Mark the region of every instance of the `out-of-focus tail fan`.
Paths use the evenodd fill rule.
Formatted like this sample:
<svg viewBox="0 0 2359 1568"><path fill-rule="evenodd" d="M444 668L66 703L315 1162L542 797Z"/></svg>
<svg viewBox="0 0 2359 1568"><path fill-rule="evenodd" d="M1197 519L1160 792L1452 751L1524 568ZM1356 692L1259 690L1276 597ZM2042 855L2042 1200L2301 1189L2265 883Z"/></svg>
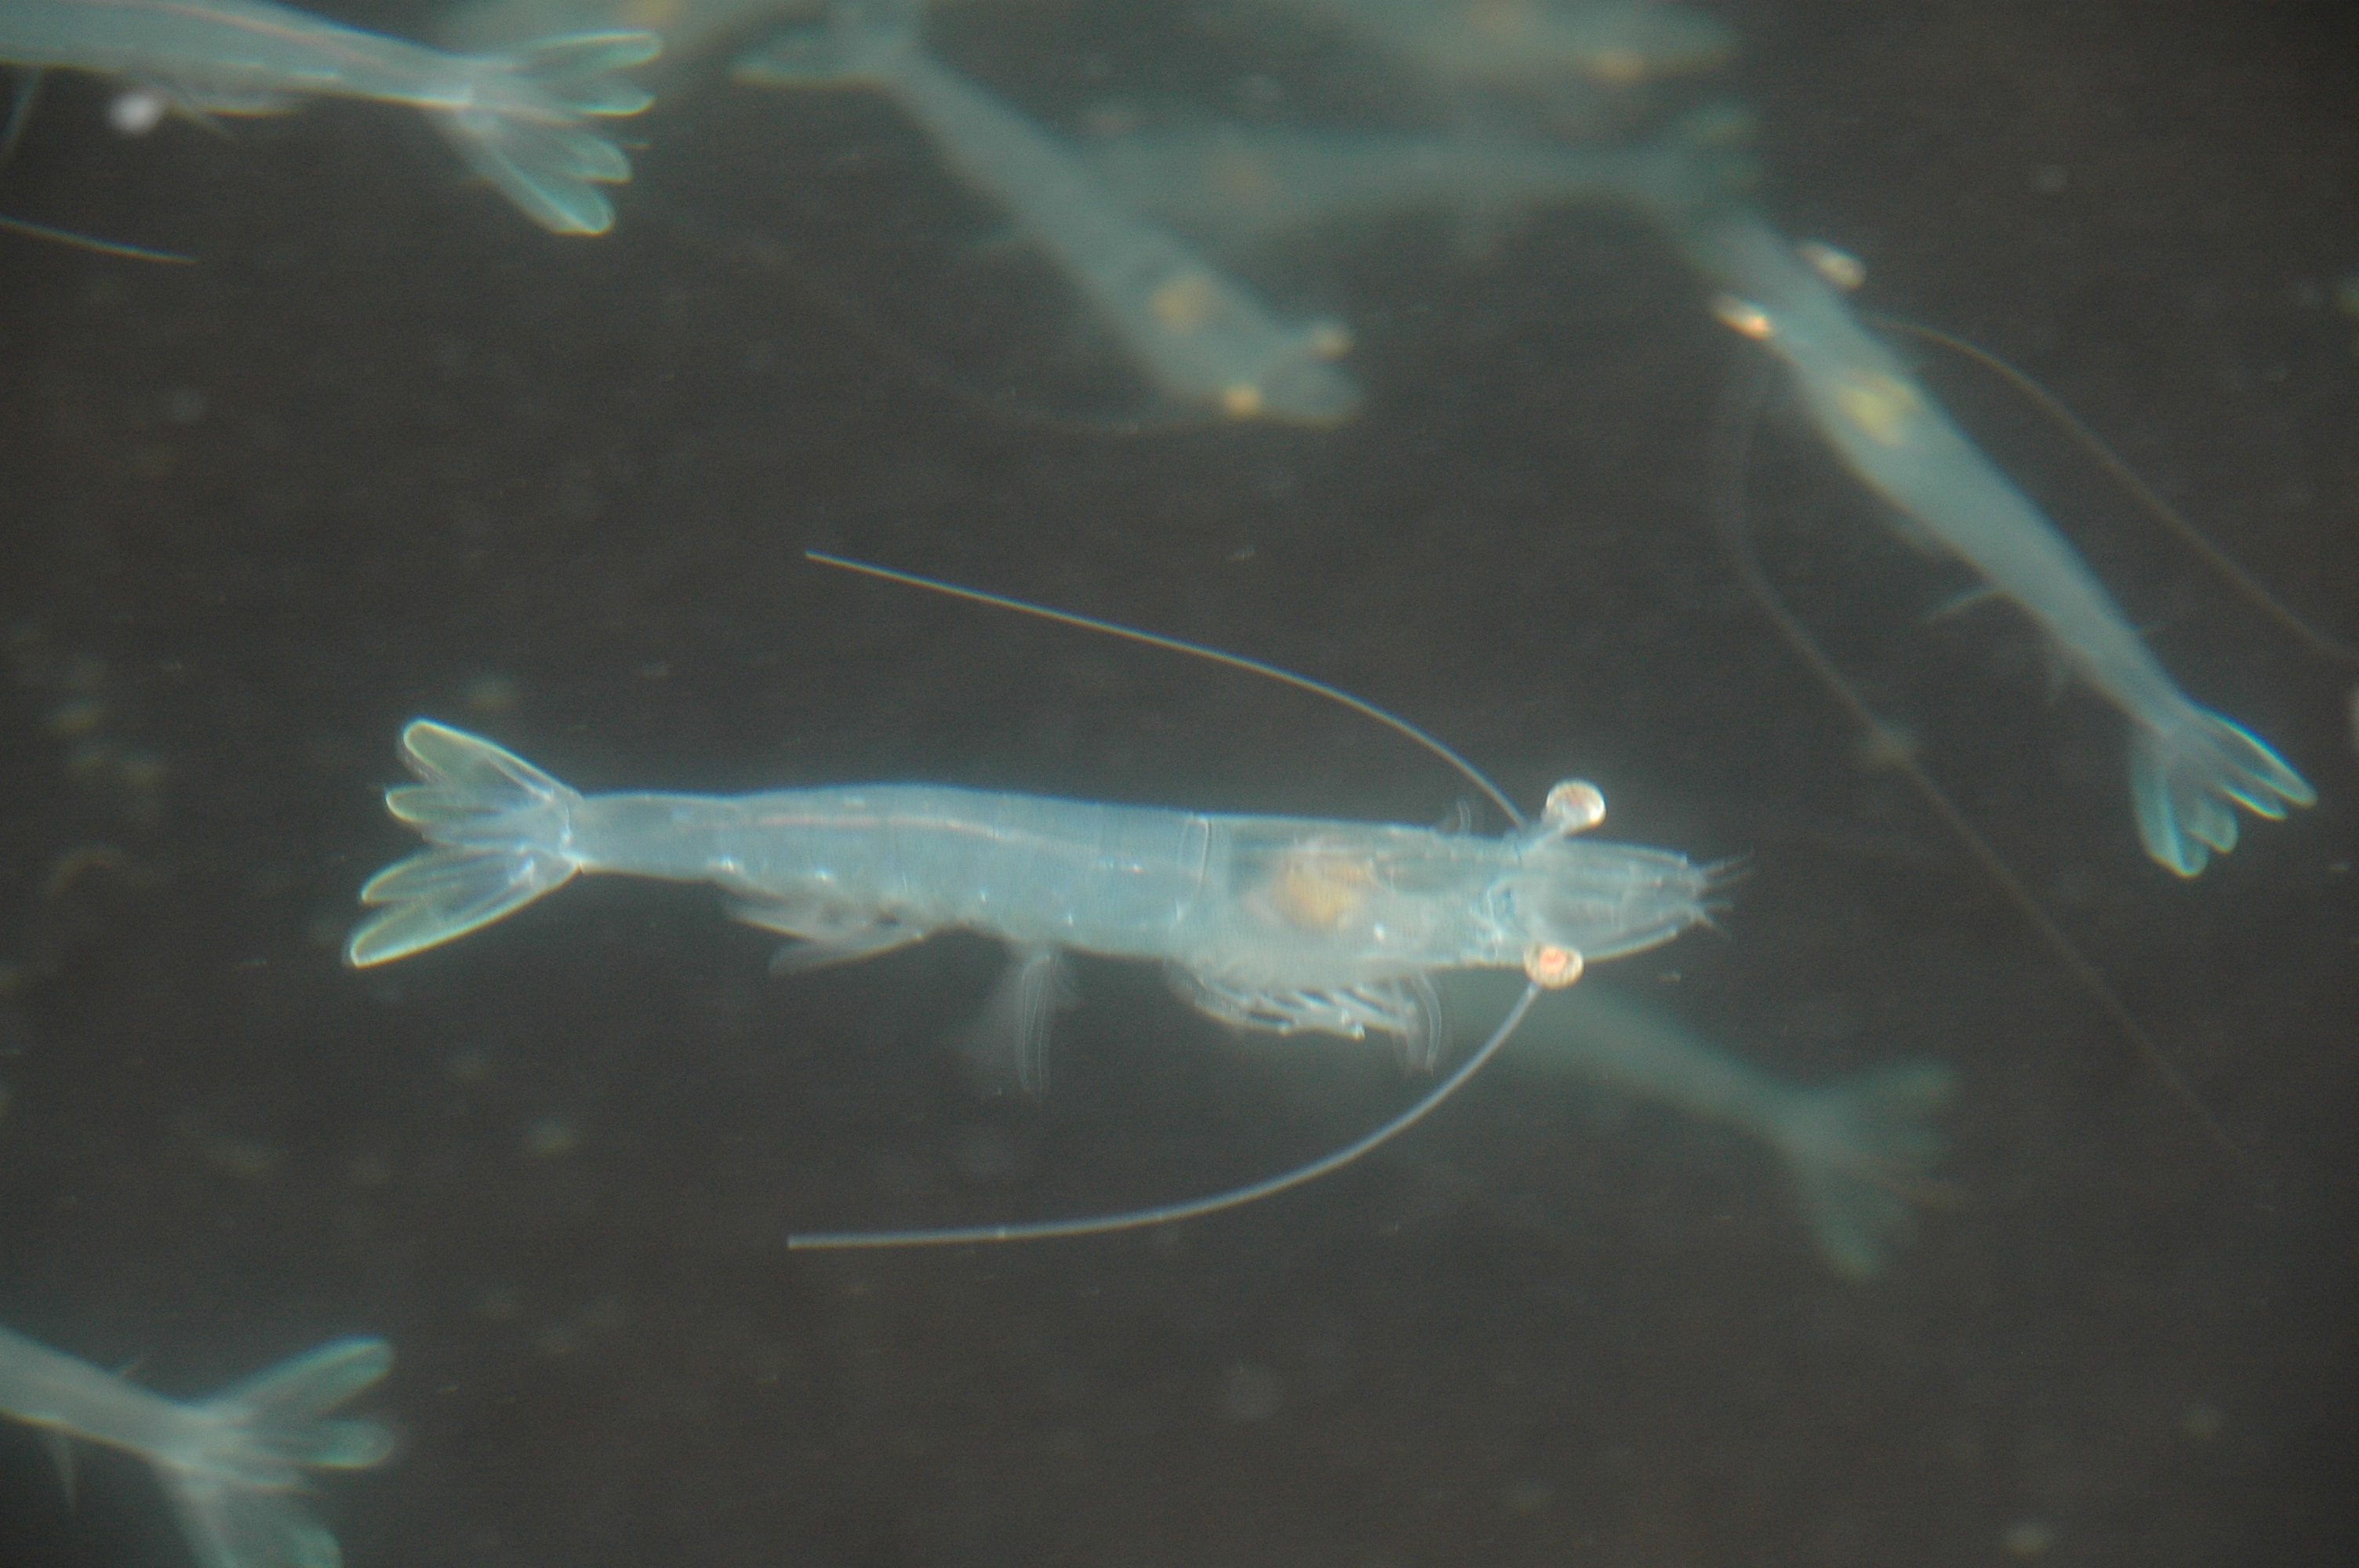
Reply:
<svg viewBox="0 0 2359 1568"><path fill-rule="evenodd" d="M1915 1201L1933 1189L1930 1173L1947 1150L1947 1137L1932 1121L1955 1099L1955 1072L1939 1062L1899 1062L1851 1079L1788 1090L1791 1098L1770 1130L1819 1249L1830 1266L1849 1281L1864 1281L1881 1274L1889 1247L1913 1232Z"/></svg>
<svg viewBox="0 0 2359 1568"><path fill-rule="evenodd" d="M2227 853L2236 844L2238 830L2234 806L2241 806L2267 819L2283 818L2288 806L2309 806L2316 798L2313 788L2261 741L2221 714L2194 708L2169 729L2136 728L2130 742L2130 784L2134 809L2145 849L2153 860L2183 878L2202 872L2212 852Z"/></svg>
<svg viewBox="0 0 2359 1568"><path fill-rule="evenodd" d="M476 57L490 78L480 103L465 108L433 111L431 116L472 168L547 230L568 234L603 234L614 222L613 206L599 186L628 180L629 159L610 138L581 123L584 118L636 115L653 101L646 91L613 73L652 60L660 51L660 39L651 32L616 31L570 35L543 40L505 54Z"/></svg>
<svg viewBox="0 0 2359 1568"><path fill-rule="evenodd" d="M148 1454L201 1568L338 1568L342 1555L334 1537L310 1512L302 1497L304 1469L360 1469L383 1462L394 1450L393 1433L378 1422L326 1414L380 1379L391 1367L391 1347L382 1339L354 1337L332 1342L190 1407L190 1423L167 1450Z"/></svg>

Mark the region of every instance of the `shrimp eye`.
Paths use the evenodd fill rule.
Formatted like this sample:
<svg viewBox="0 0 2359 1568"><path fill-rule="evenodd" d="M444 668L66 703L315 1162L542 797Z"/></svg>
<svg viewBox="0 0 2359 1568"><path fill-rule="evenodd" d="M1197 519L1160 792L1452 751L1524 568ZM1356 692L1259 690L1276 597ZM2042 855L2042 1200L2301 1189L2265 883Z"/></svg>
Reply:
<svg viewBox="0 0 2359 1568"><path fill-rule="evenodd" d="M1564 989L1578 980L1585 969L1585 960L1577 949L1551 945L1539 945L1528 949L1524 957L1524 967L1528 979L1536 985L1548 989Z"/></svg>
<svg viewBox="0 0 2359 1568"><path fill-rule="evenodd" d="M1582 780L1565 780L1553 785L1546 798L1543 814L1546 826L1560 835L1578 834L1596 826L1604 819L1606 806L1603 793L1593 784Z"/></svg>

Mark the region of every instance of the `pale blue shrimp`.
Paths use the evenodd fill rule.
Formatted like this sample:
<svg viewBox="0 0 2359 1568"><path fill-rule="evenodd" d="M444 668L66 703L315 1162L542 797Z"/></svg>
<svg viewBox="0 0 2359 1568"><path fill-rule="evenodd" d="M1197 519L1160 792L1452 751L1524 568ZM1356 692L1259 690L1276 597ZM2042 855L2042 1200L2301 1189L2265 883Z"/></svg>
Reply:
<svg viewBox="0 0 2359 1568"><path fill-rule="evenodd" d="M2135 817L2148 857L2180 877L2192 877L2237 842L2236 806L2274 820L2316 799L2312 787L2257 737L2225 717L2199 706L2180 691L2080 556L2032 503L1973 444L1886 348L1854 318L1833 283L1757 217L1739 208L1683 211L1666 207L1658 211L1699 270L1726 292L1716 308L1724 322L1769 347L1788 368L1813 424L1854 472L1898 508L1913 537L1954 555L2037 621L2077 673L2130 720L2129 782Z"/></svg>
<svg viewBox="0 0 2359 1568"><path fill-rule="evenodd" d="M1578 781L1558 785L1542 823L1496 838L1394 824L1195 813L919 784L871 784L732 795L578 793L490 741L420 719L402 731L403 759L422 782L388 791L387 809L434 846L376 874L360 897L379 910L352 934L346 957L358 968L397 960L476 930L587 872L712 882L733 896L736 919L796 938L774 967L791 971L875 956L956 928L1000 938L1015 957L988 1011L1026 1087L1037 1087L1066 951L1162 962L1183 999L1240 1029L1394 1034L1411 1063L1430 1066L1444 1043L1431 975L1462 968L1518 968L1543 987L1571 984L1588 964L1653 947L1705 918L1713 871L1665 850L1572 838L1603 816L1603 797Z"/></svg>

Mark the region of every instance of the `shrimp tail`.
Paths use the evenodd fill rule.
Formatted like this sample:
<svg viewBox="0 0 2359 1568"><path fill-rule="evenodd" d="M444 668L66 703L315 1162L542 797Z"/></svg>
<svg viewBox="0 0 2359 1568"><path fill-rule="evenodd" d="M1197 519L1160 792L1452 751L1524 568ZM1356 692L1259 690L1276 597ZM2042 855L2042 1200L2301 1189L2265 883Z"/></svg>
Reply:
<svg viewBox="0 0 2359 1568"><path fill-rule="evenodd" d="M1890 1245L1906 1239L1915 1226L1913 1202L1934 1188L1930 1173L1947 1150L1947 1138L1933 1121L1956 1098L1956 1076L1949 1066L1931 1061L1905 1061L1825 1086L1796 1088L1770 1130L1821 1257L1843 1279L1864 1282L1881 1274Z"/></svg>
<svg viewBox="0 0 2359 1568"><path fill-rule="evenodd" d="M571 849L573 814L582 796L521 759L489 741L423 719L406 726L400 741L405 762L421 782L387 790L387 811L416 828L432 848L378 871L359 892L362 903L382 908L355 929L346 946L346 962L360 968L389 962L451 940L506 915L569 881L582 867Z"/></svg>
<svg viewBox="0 0 2359 1568"><path fill-rule="evenodd" d="M647 92L613 73L654 59L662 47L657 35L637 30L570 34L528 44L506 53L473 57L484 76L477 102L466 107L432 111L430 116L469 166L540 225L556 233L592 235L605 232L614 223L614 207L598 186L625 182L631 172L627 157L611 138L582 124L584 117L629 116L653 103Z"/></svg>
<svg viewBox="0 0 2359 1568"><path fill-rule="evenodd" d="M168 1446L148 1454L200 1568L338 1568L342 1556L335 1539L301 1501L304 1469L362 1469L382 1462L394 1451L393 1433L374 1421L333 1418L326 1414L380 1379L391 1366L391 1349L385 1340L353 1336L320 1346L183 1410L190 1419Z"/></svg>
<svg viewBox="0 0 2359 1568"><path fill-rule="evenodd" d="M2259 739L2220 714L2192 707L2169 725L2137 728L2132 738L2129 761L2131 798L2145 849L2154 860L2181 877L2190 878L2203 871L2213 851L2227 853L2237 842L2236 805L2271 820L2285 817L2288 806L2308 806L2317 799L2313 788Z"/></svg>

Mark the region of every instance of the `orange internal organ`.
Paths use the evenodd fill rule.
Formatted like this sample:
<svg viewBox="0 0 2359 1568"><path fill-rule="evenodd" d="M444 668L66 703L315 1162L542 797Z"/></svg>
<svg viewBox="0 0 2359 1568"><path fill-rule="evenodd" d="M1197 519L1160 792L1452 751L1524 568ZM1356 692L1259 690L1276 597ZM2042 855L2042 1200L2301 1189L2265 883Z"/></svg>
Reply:
<svg viewBox="0 0 2359 1568"><path fill-rule="evenodd" d="M1291 849L1281 860L1266 891L1272 906L1288 923L1306 929L1337 932L1360 912L1377 885L1373 867L1364 857L1312 844Z"/></svg>

